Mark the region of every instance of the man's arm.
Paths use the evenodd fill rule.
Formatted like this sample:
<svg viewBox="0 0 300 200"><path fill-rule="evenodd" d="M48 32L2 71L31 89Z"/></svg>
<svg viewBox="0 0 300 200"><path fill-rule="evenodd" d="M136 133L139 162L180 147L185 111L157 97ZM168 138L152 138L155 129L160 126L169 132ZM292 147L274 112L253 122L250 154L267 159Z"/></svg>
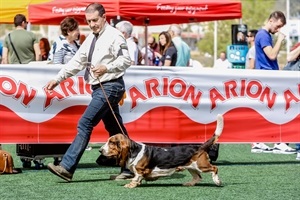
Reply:
<svg viewBox="0 0 300 200"><path fill-rule="evenodd" d="M38 61L42 60L41 57L41 53L39 45L39 43L34 43L33 47L34 47L35 56L35 60Z"/></svg>
<svg viewBox="0 0 300 200"><path fill-rule="evenodd" d="M264 53L265 53L270 60L274 60L276 59L280 49L282 41L285 39L285 35L279 32L278 35L279 33L277 40L277 41L273 48L271 47L273 46L267 46L263 48Z"/></svg>
<svg viewBox="0 0 300 200"><path fill-rule="evenodd" d="M292 51L288 53L287 58L287 60L288 62L296 60L298 56L299 57L300 56L300 43L298 43L299 45L298 44L297 48L293 49Z"/></svg>
<svg viewBox="0 0 300 200"><path fill-rule="evenodd" d="M3 47L2 52L2 62L0 63L5 64L9 64L8 61L8 48L7 47Z"/></svg>

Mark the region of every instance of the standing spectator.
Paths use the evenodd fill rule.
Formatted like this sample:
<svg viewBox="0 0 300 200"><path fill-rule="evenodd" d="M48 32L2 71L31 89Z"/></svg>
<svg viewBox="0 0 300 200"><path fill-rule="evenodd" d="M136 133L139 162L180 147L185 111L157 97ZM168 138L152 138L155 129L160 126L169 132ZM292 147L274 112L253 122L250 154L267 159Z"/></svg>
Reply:
<svg viewBox="0 0 300 200"><path fill-rule="evenodd" d="M286 19L284 14L280 11L275 11L271 13L265 25L260 29L256 35L255 40L255 48L256 52L255 57L256 58L255 63L256 69L265 70L279 70L277 60L277 56L279 52L282 41L285 39L285 35L279 32L282 27L286 24ZM256 153L265 152L269 152L287 154L291 154L296 153L296 150L291 148L287 144L283 143L279 143L275 144L273 148L271 148L263 143L253 143L252 145L251 152ZM276 34L274 33L278 33L278 38L273 48L273 46L271 34Z"/></svg>
<svg viewBox="0 0 300 200"><path fill-rule="evenodd" d="M122 133L128 135L120 114L118 102L122 99L125 89L123 77L127 68L130 66L131 62L126 41L122 34L116 29L109 25L106 20L105 8L101 4L93 3L87 6L85 12L85 18L92 32L86 39L73 58L61 69L53 80L49 81L45 87L47 91L51 93L56 86L62 81L68 78L76 75L80 71L85 70L85 81L91 85L92 93L92 98L90 102L78 123L77 130L77 134L74 140L64 155L60 164L56 166L52 163L48 163L48 169L54 174L67 181L71 181L78 164L89 142L94 127L102 120L110 136L118 133ZM134 177L128 171L122 170L122 173L115 177L115 179L124 179Z"/></svg>
<svg viewBox="0 0 300 200"><path fill-rule="evenodd" d="M182 40L181 35L182 31L181 27L177 24L172 24L169 28L169 32L172 38L172 40L177 50L177 57L176 66L189 66L190 57L190 47Z"/></svg>
<svg viewBox="0 0 300 200"><path fill-rule="evenodd" d="M224 51L223 50L220 54L220 56L215 62L213 68L220 69L231 69L232 67L232 63L229 62L226 56L226 52Z"/></svg>
<svg viewBox="0 0 300 200"><path fill-rule="evenodd" d="M299 61L300 59L300 42L296 43L291 49L291 50L287 55L287 60L288 62L295 61Z"/></svg>
<svg viewBox="0 0 300 200"><path fill-rule="evenodd" d="M146 64L146 61L144 60L148 59L148 61L147 65L149 66L153 66L155 62L155 52L157 52L159 51L157 47L158 47L158 43L157 45L155 38L153 36L149 36L147 39L147 45L142 48L141 51L143 59L142 62L143 65ZM146 47L147 49L147 57L146 54Z"/></svg>
<svg viewBox="0 0 300 200"><path fill-rule="evenodd" d="M116 24L116 28L121 31L121 32L124 36L126 40L128 47L129 54L131 59L131 64L133 65L137 65L138 63L138 46L135 42L133 37L131 36L133 29L133 25L128 21L122 21Z"/></svg>
<svg viewBox="0 0 300 200"><path fill-rule="evenodd" d="M282 69L285 70L300 70L299 68L300 66L300 42L298 42L298 43L294 45L291 49L291 50L287 55L287 60L289 63L292 62L297 62L296 65L297 67L298 65L297 69L291 69L286 67ZM296 146L297 155L296 160L300 160L300 143L297 143Z"/></svg>
<svg viewBox="0 0 300 200"><path fill-rule="evenodd" d="M39 44L40 49L41 53L41 57L42 61L48 60L48 58L50 50L50 44L47 38L41 38Z"/></svg>
<svg viewBox="0 0 300 200"><path fill-rule="evenodd" d="M53 64L64 64L68 63L75 54L79 48L80 46L77 42L76 40L79 40L80 36L79 27L79 25L76 19L72 17L66 17L66 18L62 20L60 24L61 34L54 42L51 47L50 54L48 60L51 60Z"/></svg>
<svg viewBox="0 0 300 200"><path fill-rule="evenodd" d="M164 31L159 34L159 53L156 52L155 55L157 57L160 59L160 62L162 66L174 66L176 65L177 57L177 52L176 48L173 43L170 34L166 31Z"/></svg>
<svg viewBox="0 0 300 200"><path fill-rule="evenodd" d="M40 54L39 41L34 33L27 31L27 25L28 23L25 16L21 14L17 14L14 18L14 20L15 30L14 30L6 36L4 42L3 47L2 64L26 64L33 61L37 61L41 60Z"/></svg>
<svg viewBox="0 0 300 200"><path fill-rule="evenodd" d="M250 48L248 52L247 51L246 59L245 68L248 69L255 69L255 37L258 31L254 29L252 30L250 30L247 35L247 41L250 46Z"/></svg>

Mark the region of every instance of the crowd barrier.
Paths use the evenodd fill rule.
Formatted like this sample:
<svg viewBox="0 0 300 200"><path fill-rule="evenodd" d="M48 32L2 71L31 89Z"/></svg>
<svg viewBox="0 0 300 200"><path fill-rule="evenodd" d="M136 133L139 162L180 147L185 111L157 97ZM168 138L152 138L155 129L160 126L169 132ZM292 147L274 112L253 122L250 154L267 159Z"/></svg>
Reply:
<svg viewBox="0 0 300 200"><path fill-rule="evenodd" d="M202 143L212 135L216 126L216 116L221 113L224 117L224 130L219 143L281 142L300 142L300 72L251 70L236 69L218 70L208 68L132 66L127 71L124 77L127 97L120 109L123 120L131 138L137 141L149 143ZM91 93L90 86L84 82L83 72L61 83L52 94L47 93L44 88L47 82L57 74L62 65L52 65L40 62L23 65L0 65L0 143L71 143L76 134L77 122L91 99ZM91 143L101 143L107 140L108 135L101 121L92 133Z"/></svg>

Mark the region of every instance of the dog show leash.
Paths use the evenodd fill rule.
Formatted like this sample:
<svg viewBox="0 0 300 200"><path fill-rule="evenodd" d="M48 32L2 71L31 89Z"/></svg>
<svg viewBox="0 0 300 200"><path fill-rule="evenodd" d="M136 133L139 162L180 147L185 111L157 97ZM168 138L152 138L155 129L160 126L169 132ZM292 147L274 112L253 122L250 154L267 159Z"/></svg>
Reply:
<svg viewBox="0 0 300 200"><path fill-rule="evenodd" d="M111 105L104 89L103 85L102 85L99 77L95 78L92 75L90 71L94 66L90 63L92 62L86 62L82 64L85 65L87 69L87 70L91 77L97 80L98 80L100 87L102 90L105 98L112 113L121 131L123 135L127 135L124 132L124 131L119 122L115 114Z"/></svg>

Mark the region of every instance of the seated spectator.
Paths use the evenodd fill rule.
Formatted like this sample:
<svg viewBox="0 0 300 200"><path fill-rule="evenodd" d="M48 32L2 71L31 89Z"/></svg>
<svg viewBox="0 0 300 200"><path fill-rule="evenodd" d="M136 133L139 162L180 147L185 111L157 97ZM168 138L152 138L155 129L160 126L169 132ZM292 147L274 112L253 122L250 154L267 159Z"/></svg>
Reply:
<svg viewBox="0 0 300 200"><path fill-rule="evenodd" d="M80 45L78 44L76 40L78 40L80 36L79 27L79 25L76 19L72 17L67 17L60 23L60 27L62 35L59 36L52 45L48 59L49 60L50 60L55 64L64 64L68 63L75 54L79 48Z"/></svg>
<svg viewBox="0 0 300 200"><path fill-rule="evenodd" d="M177 57L177 50L172 41L171 36L167 31L164 31L159 34L159 53L155 52L155 56L159 58L160 60L160 64L158 65L165 66L174 66L176 65Z"/></svg>
<svg viewBox="0 0 300 200"><path fill-rule="evenodd" d="M226 52L222 51L220 54L220 56L215 62L213 68L220 69L231 69L232 67L232 63L230 63L226 57Z"/></svg>
<svg viewBox="0 0 300 200"><path fill-rule="evenodd" d="M42 61L43 61L47 60L49 55L50 49L50 44L47 38L42 38L41 37L40 42L39 44L41 53Z"/></svg>

